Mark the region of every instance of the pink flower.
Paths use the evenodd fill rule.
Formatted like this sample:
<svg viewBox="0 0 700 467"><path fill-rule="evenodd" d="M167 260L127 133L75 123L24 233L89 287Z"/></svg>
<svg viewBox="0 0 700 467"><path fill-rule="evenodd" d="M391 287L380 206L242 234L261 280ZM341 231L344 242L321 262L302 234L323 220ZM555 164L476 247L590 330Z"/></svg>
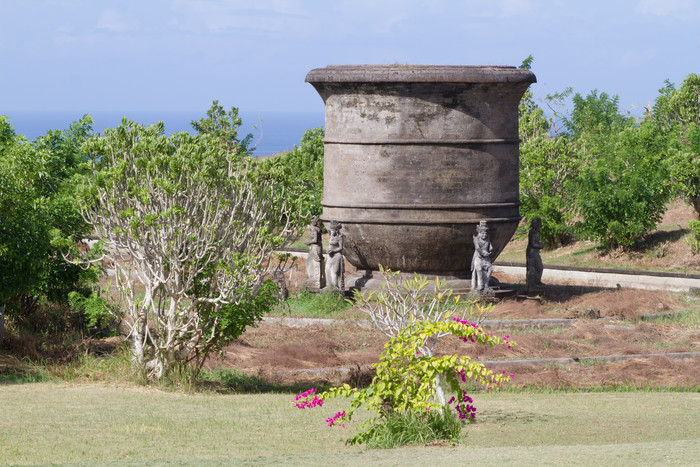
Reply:
<svg viewBox="0 0 700 467"><path fill-rule="evenodd" d="M312 388L295 397L295 400L300 402L292 404L296 407L300 409L312 408L318 406L323 406L323 400L318 397L314 388ZM314 396L312 400L307 399L312 395Z"/></svg>
<svg viewBox="0 0 700 467"><path fill-rule="evenodd" d="M344 410L337 413L332 417L329 417L326 421L330 427L334 426L338 420L341 420L345 418L346 414ZM345 423L339 426L345 427Z"/></svg>

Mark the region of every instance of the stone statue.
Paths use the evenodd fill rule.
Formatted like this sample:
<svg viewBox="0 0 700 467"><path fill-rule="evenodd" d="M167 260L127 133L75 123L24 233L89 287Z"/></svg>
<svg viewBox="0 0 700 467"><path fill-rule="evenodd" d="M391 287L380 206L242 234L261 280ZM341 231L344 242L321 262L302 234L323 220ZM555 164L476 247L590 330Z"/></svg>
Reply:
<svg viewBox="0 0 700 467"><path fill-rule="evenodd" d="M477 233L473 237L474 249L474 253L472 261L472 270L471 291L483 295L492 295L493 291L490 289L489 284L493 270L492 262L490 255L493 250L488 234L488 227L486 221L481 221L476 229Z"/></svg>
<svg viewBox="0 0 700 467"><path fill-rule="evenodd" d="M528 243L526 251L526 283L529 291L537 289L544 285L541 281L543 270L543 263L540 255L540 251L544 246L540 239L539 235L542 227L542 223L541 218L537 217L531 220L531 226L528 237Z"/></svg>
<svg viewBox="0 0 700 467"><path fill-rule="evenodd" d="M310 232L310 238L305 243L309 248L306 261L306 269L308 278L304 285L305 288L309 290L318 291L325 287L324 266L324 259L323 255L321 230L319 226L319 220L318 216L312 216L311 221L308 227Z"/></svg>
<svg viewBox="0 0 700 467"><path fill-rule="evenodd" d="M341 231L343 225L336 221L331 221L329 228L330 234L329 246L327 251L328 257L328 261L326 265L326 276L328 287L333 289L337 289L343 292L345 287L344 280L343 238Z"/></svg>

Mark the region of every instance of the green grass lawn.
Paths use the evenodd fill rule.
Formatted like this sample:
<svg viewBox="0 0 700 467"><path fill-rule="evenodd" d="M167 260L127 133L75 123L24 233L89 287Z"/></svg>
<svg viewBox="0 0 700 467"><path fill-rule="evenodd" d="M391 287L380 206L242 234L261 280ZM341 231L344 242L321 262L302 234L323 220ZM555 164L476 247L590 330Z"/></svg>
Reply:
<svg viewBox="0 0 700 467"><path fill-rule="evenodd" d="M292 294L286 302L277 304L268 314L268 316L282 316L316 318L336 318L341 317L359 319L366 319L367 315L359 311L348 314L343 312L353 307L343 296L338 293L331 291L316 293L301 290Z"/></svg>
<svg viewBox="0 0 700 467"><path fill-rule="evenodd" d="M344 445L343 441L353 432L353 428L327 428L325 419L346 406L345 401L329 401L322 408L299 410L290 406L292 394L233 395L172 393L141 387L124 387L87 384L34 383L0 385L0 464L35 464L56 463L142 465L176 464L181 465L452 465L470 463L493 465L652 465L656 464L695 465L700 457L700 394L667 392L555 393L508 392L476 395L478 422L465 428L461 445L454 447L410 447L392 450L365 450Z"/></svg>

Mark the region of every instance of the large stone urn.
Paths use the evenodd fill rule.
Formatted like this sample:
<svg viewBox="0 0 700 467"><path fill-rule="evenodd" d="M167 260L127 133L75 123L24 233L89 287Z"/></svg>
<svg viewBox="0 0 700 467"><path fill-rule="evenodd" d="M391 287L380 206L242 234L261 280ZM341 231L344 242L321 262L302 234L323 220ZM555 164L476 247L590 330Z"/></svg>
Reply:
<svg viewBox="0 0 700 467"><path fill-rule="evenodd" d="M488 221L494 260L513 235L519 221L518 104L526 88L537 79L532 72L513 67L495 66L443 66L362 65L358 66L331 66L310 71L305 80L314 86L325 102L325 146L323 221L340 220L345 235L344 252L346 259L359 269L377 270L380 264L394 270L460 277L468 276L474 248L472 238L480 221Z"/></svg>

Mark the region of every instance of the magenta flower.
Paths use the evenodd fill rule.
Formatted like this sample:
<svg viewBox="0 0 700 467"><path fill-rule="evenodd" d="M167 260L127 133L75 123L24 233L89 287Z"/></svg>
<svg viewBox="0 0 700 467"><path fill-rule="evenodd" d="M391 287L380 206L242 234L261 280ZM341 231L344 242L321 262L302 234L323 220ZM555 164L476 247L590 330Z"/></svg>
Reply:
<svg viewBox="0 0 700 467"><path fill-rule="evenodd" d="M295 400L300 402L292 404L296 407L300 409L312 408L323 405L323 400L318 397L314 388L312 388L299 395L295 396ZM309 400L310 395L314 395L313 399Z"/></svg>
<svg viewBox="0 0 700 467"><path fill-rule="evenodd" d="M339 420L343 420L345 418L346 414L344 410L337 413L332 417L329 417L326 421L330 428L331 427L335 425L336 425ZM345 427L345 424L341 424L340 426Z"/></svg>

